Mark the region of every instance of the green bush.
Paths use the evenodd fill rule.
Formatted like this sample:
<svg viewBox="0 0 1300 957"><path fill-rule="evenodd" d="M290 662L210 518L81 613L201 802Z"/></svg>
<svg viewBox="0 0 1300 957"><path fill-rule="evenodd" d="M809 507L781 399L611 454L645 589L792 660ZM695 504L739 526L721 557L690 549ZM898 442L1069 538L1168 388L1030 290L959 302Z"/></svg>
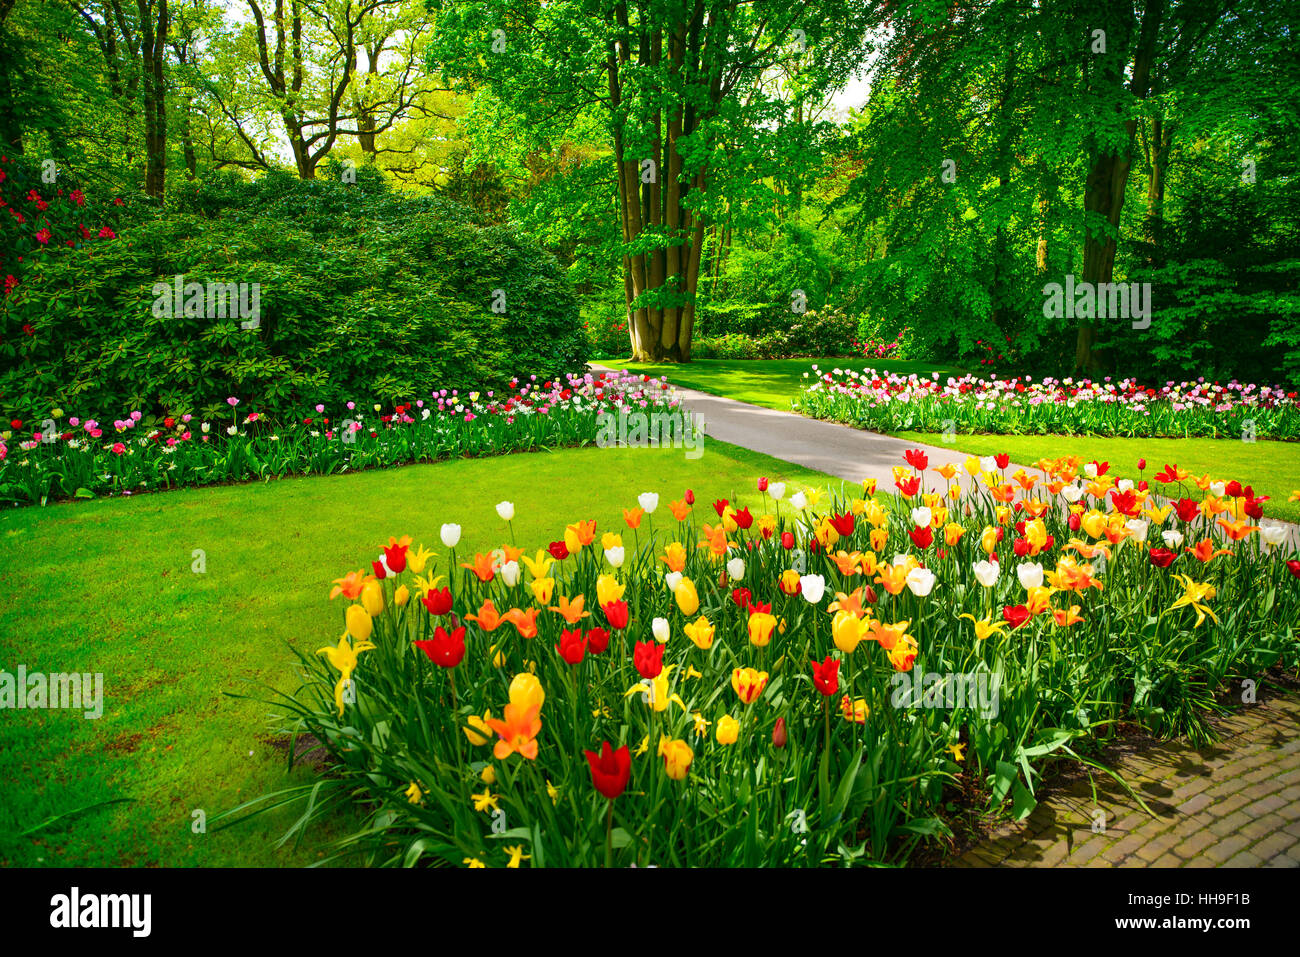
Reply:
<svg viewBox="0 0 1300 957"><path fill-rule="evenodd" d="M302 183L279 175L251 185L223 181L201 185L163 218L138 224L116 242L51 251L28 269L0 314L0 402L5 418L36 419L57 405L69 412L107 419L127 411L212 413L230 395L265 413L350 400L403 401L443 388L491 387L519 374L550 378L584 363L588 353L575 297L553 257L500 227L479 228L464 212L437 199L406 199L357 172L357 184L328 179ZM246 330L239 319L155 315L155 282L170 283L177 274L187 282L260 284L260 326ZM15 334L27 324L32 335Z"/></svg>

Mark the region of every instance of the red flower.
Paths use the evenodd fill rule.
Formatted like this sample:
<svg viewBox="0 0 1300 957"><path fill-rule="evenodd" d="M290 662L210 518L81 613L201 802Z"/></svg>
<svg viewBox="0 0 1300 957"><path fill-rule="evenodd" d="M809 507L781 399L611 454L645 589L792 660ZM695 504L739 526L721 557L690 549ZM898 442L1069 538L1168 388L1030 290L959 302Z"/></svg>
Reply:
<svg viewBox="0 0 1300 957"><path fill-rule="evenodd" d="M748 588L738 587L732 591L732 599L735 604L740 607L748 607L752 600L752 594Z"/></svg>
<svg viewBox="0 0 1300 957"><path fill-rule="evenodd" d="M1263 516L1263 510L1262 503L1270 498L1269 496L1263 496L1256 498L1248 494L1245 495L1244 510L1246 515L1251 519L1260 520Z"/></svg>
<svg viewBox="0 0 1300 957"><path fill-rule="evenodd" d="M386 572L383 563L379 561L372 561L372 567L375 577L382 580L386 577Z"/></svg>
<svg viewBox="0 0 1300 957"><path fill-rule="evenodd" d="M629 609L626 601L620 600L601 606L603 611L611 627L617 630L621 630L627 627L629 616Z"/></svg>
<svg viewBox="0 0 1300 957"><path fill-rule="evenodd" d="M918 492L920 485L920 478L917 476L912 476L904 480L898 481L895 483L901 494L906 497L914 496Z"/></svg>
<svg viewBox="0 0 1300 957"><path fill-rule="evenodd" d="M1111 489L1111 503L1121 514L1131 517L1136 516L1139 510L1135 491L1131 489L1127 491L1121 492L1116 489Z"/></svg>
<svg viewBox="0 0 1300 957"><path fill-rule="evenodd" d="M1241 483L1236 480L1231 480L1225 487L1225 491L1228 496L1236 498L1242 497L1244 493Z"/></svg>
<svg viewBox="0 0 1300 957"><path fill-rule="evenodd" d="M1067 523L1069 530L1077 532L1081 527L1081 516L1075 513L1071 513L1068 519Z"/></svg>
<svg viewBox="0 0 1300 957"><path fill-rule="evenodd" d="M825 696L830 697L838 692L838 675L840 663L837 659L828 656L820 664L815 661L811 662L813 673L813 683L817 690Z"/></svg>
<svg viewBox="0 0 1300 957"><path fill-rule="evenodd" d="M589 630L586 634L587 650L592 654L601 654L607 649L610 638L610 633L605 629L597 627Z"/></svg>
<svg viewBox="0 0 1300 957"><path fill-rule="evenodd" d="M904 457L908 464L920 471L924 471L928 466L928 456L922 449L905 450Z"/></svg>
<svg viewBox="0 0 1300 957"><path fill-rule="evenodd" d="M10 423L12 429L17 430L22 428L23 424L22 420L18 419L13 419Z"/></svg>
<svg viewBox="0 0 1300 957"><path fill-rule="evenodd" d="M406 556L408 545L402 545L394 544L383 548L386 562L388 566L394 573L399 574L406 569Z"/></svg>
<svg viewBox="0 0 1300 957"><path fill-rule="evenodd" d="M412 642L414 646L421 649L432 662L443 668L452 668L459 664L465 655L466 647L464 639L466 630L464 626L457 627L450 634L441 626L437 626L432 639Z"/></svg>
<svg viewBox="0 0 1300 957"><path fill-rule="evenodd" d="M1161 568L1167 568L1176 559L1176 554L1172 551L1168 549L1155 547L1150 549L1149 553L1151 563L1155 566Z"/></svg>
<svg viewBox="0 0 1300 957"><path fill-rule="evenodd" d="M175 422L174 418L170 417L166 417L164 420L164 425L166 428L170 428L174 427Z"/></svg>
<svg viewBox="0 0 1300 957"><path fill-rule="evenodd" d="M1005 453L999 453L994 456L995 463L999 469L1005 469L1009 466L1010 462L1009 454Z"/></svg>
<svg viewBox="0 0 1300 957"><path fill-rule="evenodd" d="M634 649L634 665L639 674L645 679L653 679L661 673L663 668L662 658L666 646L650 640L650 642L637 642Z"/></svg>
<svg viewBox="0 0 1300 957"><path fill-rule="evenodd" d="M614 750L608 741L603 741L600 756L589 750L583 750L591 769L593 785L603 796L612 801L622 794L628 783L630 777L631 755L626 745Z"/></svg>
<svg viewBox="0 0 1300 957"><path fill-rule="evenodd" d="M757 488L760 493L768 491L769 481L768 477L760 477L757 481Z"/></svg>
<svg viewBox="0 0 1300 957"><path fill-rule="evenodd" d="M727 499L718 499L713 505L714 508L719 517L722 517L729 503Z"/></svg>
<svg viewBox="0 0 1300 957"><path fill-rule="evenodd" d="M1300 579L1300 560L1286 560L1286 566L1293 576Z"/></svg>
<svg viewBox="0 0 1300 957"><path fill-rule="evenodd" d="M556 650L567 664L576 665L582 661L586 650L586 641L580 629L569 630L563 629L561 635L560 643L555 646Z"/></svg>
<svg viewBox="0 0 1300 957"><path fill-rule="evenodd" d="M1098 477L1105 475L1109 468L1109 462L1101 462L1099 463L1094 460L1092 464L1096 466L1096 473Z"/></svg>
<svg viewBox="0 0 1300 957"><path fill-rule="evenodd" d="M742 530L747 530L753 525L753 518L747 506L746 508L735 511L734 517L737 523L738 528Z"/></svg>
<svg viewBox="0 0 1300 957"><path fill-rule="evenodd" d="M1138 462L1138 467L1139 471L1144 471L1146 467L1146 462L1145 458L1141 458Z"/></svg>
<svg viewBox="0 0 1300 957"><path fill-rule="evenodd" d="M1156 474L1155 480L1164 484L1170 484L1178 481L1176 472L1177 468L1176 464L1166 464L1164 470Z"/></svg>
<svg viewBox="0 0 1300 957"><path fill-rule="evenodd" d="M854 517L850 512L845 514L832 516L830 520L831 525L839 535L845 537L852 536L854 529Z"/></svg>
<svg viewBox="0 0 1300 957"><path fill-rule="evenodd" d="M548 550L551 555L558 560L562 560L568 557L569 553L566 545L563 539L550 543Z"/></svg>
<svg viewBox="0 0 1300 957"><path fill-rule="evenodd" d="M694 491L688 488L684 494L684 501L689 505L693 505L695 501Z"/></svg>
<svg viewBox="0 0 1300 957"><path fill-rule="evenodd" d="M1024 557L1030 552L1031 546L1027 539L1021 538L1016 538L1013 542L1013 552L1018 557Z"/></svg>
<svg viewBox="0 0 1300 957"><path fill-rule="evenodd" d="M933 542L933 532L931 526L927 526L923 528L916 528L909 531L909 535L918 548L924 549L928 548Z"/></svg>
<svg viewBox="0 0 1300 957"><path fill-rule="evenodd" d="M452 610L452 596L449 586L439 589L435 588L430 590L421 600L432 615L446 615Z"/></svg>
<svg viewBox="0 0 1300 957"><path fill-rule="evenodd" d="M1016 606L1005 606L1003 612L1004 619L1015 629L1020 627L1032 617L1028 609L1025 605L1018 605Z"/></svg>
<svg viewBox="0 0 1300 957"><path fill-rule="evenodd" d="M782 533L781 540L781 544L784 549L789 550L793 548L795 542L793 534L788 531Z"/></svg>
<svg viewBox="0 0 1300 957"><path fill-rule="evenodd" d="M1190 498L1181 498L1175 504L1175 510L1177 515L1180 520L1186 523L1190 523L1197 518L1200 512L1199 503Z"/></svg>
<svg viewBox="0 0 1300 957"><path fill-rule="evenodd" d="M779 717L776 722L772 737L772 741L775 748L784 748L788 742L788 735L783 717Z"/></svg>

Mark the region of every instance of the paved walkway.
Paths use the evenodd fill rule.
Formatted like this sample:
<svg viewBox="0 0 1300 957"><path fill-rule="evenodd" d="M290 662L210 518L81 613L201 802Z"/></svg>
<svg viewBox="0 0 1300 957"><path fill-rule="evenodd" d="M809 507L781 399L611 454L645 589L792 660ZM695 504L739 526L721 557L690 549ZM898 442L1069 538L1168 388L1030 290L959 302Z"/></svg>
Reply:
<svg viewBox="0 0 1300 957"><path fill-rule="evenodd" d="M1138 748L1126 745L1111 765L1160 817L1152 818L1108 775L1083 769L1040 796L1040 804L1022 824L1002 824L989 838L950 863L954 867L1021 866L1156 867L1300 867L1300 698L1294 693L1275 693L1214 723L1222 736L1215 744L1199 750L1176 742L1161 742Z"/></svg>
<svg viewBox="0 0 1300 957"><path fill-rule="evenodd" d="M1110 763L1157 815L1152 819L1110 776L1082 768L1040 796L1039 805L1025 822L1001 825L988 839L951 862L950 866L1300 866L1300 694L1261 692L1261 701L1214 722L1221 737L1216 744L1199 750L1182 743L1147 740L1139 747L1132 742L1116 747ZM708 436L857 483L874 477L882 489L893 490L893 466L904 464L903 452L918 445L889 436L676 387L686 409L702 414ZM933 468L949 462L961 466L968 454L949 448L922 445ZM1291 526L1292 538L1300 536L1300 528Z"/></svg>

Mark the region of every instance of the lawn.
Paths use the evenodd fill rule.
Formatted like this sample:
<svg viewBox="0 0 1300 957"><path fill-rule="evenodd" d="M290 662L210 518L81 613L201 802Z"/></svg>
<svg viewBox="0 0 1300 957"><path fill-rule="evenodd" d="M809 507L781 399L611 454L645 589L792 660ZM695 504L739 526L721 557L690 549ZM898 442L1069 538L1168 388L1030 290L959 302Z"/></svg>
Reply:
<svg viewBox="0 0 1300 957"><path fill-rule="evenodd" d="M1253 486L1254 494L1272 497L1265 505L1265 516L1300 523L1300 503L1286 501L1291 493L1300 488L1300 443L1259 441L1252 443L1224 439L1110 438L1105 437L977 435L958 434L952 448L982 456L1006 451L1016 463L1029 464L1041 457L1056 457L1067 454L1083 456L1085 460L1109 461L1118 474L1136 479L1143 476L1159 489L1152 477L1167 464L1176 464L1196 477L1207 473L1223 481L1234 479ZM898 437L943 447L943 438L938 434L903 432ZM1147 470L1139 474L1136 464L1145 457Z"/></svg>
<svg viewBox="0 0 1300 957"><path fill-rule="evenodd" d="M654 376L666 376L672 384L783 411L789 411L791 401L805 381L804 376L816 365L823 369L871 367L905 375L911 374L926 375L937 372L944 376L962 374L955 367L900 360L869 360L864 358L816 357L768 360L744 360L698 359L686 364L664 363L638 363L627 360L600 360L599 364Z"/></svg>
<svg viewBox="0 0 1300 957"><path fill-rule="evenodd" d="M621 514L644 491L658 491L665 504L691 486L701 509L718 497L757 503L753 479L759 474L822 485L829 477L722 443L709 442L698 460L671 449L577 449L458 461L352 474L195 489L0 513L0 577L7 585L0 599L0 666L8 670L104 673L104 711L97 721L70 710L8 710L0 721L0 749L8 761L0 797L0 866L303 865L323 856L319 848L273 846L296 815L280 811L231 830L194 833L192 812L201 809L209 816L287 784L283 755L270 738L269 706L225 694L255 692L259 681L287 690L293 681L289 644L315 651L341 634L341 602L326 601L331 580L376 558L389 536L407 534L436 548L442 522L462 524L461 556L498 546L508 533L492 507L503 498L516 503L514 533L520 545L543 548L569 522L594 517L600 530L625 529ZM203 549L206 572L194 573L194 549ZM310 772L298 769L294 780L308 781Z"/></svg>

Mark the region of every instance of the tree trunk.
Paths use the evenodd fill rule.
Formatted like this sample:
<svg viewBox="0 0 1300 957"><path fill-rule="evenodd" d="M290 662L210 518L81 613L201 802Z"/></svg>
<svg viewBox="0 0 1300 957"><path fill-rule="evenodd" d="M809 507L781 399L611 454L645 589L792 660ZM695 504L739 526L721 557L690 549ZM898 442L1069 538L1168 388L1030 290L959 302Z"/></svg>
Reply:
<svg viewBox="0 0 1300 957"><path fill-rule="evenodd" d="M1146 221L1144 227L1145 237L1151 248L1151 257L1154 258L1155 252L1161 242L1164 225L1163 207L1166 177L1174 130L1172 123L1166 123L1162 114L1157 114L1152 121L1150 168L1148 176Z"/></svg>
<svg viewBox="0 0 1300 957"><path fill-rule="evenodd" d="M144 132L146 159L145 193L161 204L164 195L166 162L166 88L164 74L166 39L169 26L169 13L167 0L157 0L155 23L153 0L137 0L137 8L141 21L141 57L143 84Z"/></svg>

